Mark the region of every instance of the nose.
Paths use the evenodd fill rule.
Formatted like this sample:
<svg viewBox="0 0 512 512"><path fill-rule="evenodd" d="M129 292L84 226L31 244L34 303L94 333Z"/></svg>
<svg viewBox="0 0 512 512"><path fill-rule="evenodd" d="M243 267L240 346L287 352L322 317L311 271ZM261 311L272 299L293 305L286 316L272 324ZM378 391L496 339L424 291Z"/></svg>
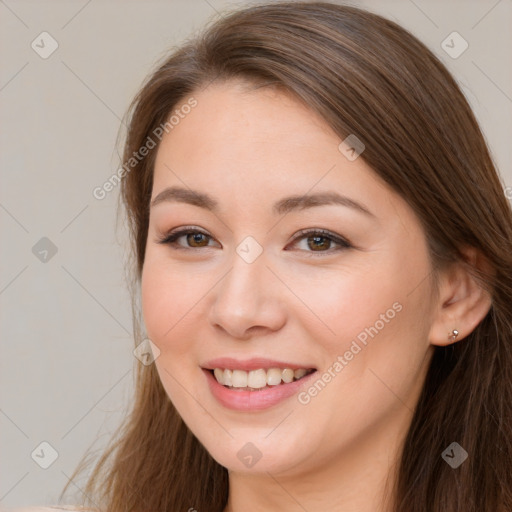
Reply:
<svg viewBox="0 0 512 512"><path fill-rule="evenodd" d="M256 335L264 335L279 330L286 323L285 296L285 287L268 267L264 251L255 261L249 263L235 253L233 257L231 269L227 273L212 290L214 296L209 312L209 321L217 329L221 329L231 337L242 340L246 340Z"/></svg>

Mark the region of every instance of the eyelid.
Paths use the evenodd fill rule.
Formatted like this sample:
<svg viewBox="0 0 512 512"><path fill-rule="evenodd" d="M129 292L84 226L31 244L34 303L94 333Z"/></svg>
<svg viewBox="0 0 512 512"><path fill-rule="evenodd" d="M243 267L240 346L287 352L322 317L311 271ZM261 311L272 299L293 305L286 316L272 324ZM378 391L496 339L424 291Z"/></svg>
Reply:
<svg viewBox="0 0 512 512"><path fill-rule="evenodd" d="M181 226L181 227L172 229L168 231L161 236L157 237L156 243L167 245L175 244L177 239L188 234L193 233L198 233L202 234L212 240L215 238L202 229L195 226ZM175 249L182 249L189 250L209 248L211 246L206 246L201 248L187 247L181 246L176 243Z"/></svg>
<svg viewBox="0 0 512 512"><path fill-rule="evenodd" d="M305 228L294 234L291 244L313 235L319 235L328 239L338 245L338 249L330 249L326 251L300 251L312 256L330 255L341 250L353 248L355 247L349 240L326 229L320 228ZM157 243L163 244L172 245L173 249L182 250L194 250L212 248L208 245L203 247L188 247L177 245L176 240L188 234L194 233L198 233L202 234L211 240L215 240L214 237L202 229L195 226L181 226L181 227L170 230L156 240Z"/></svg>
<svg viewBox="0 0 512 512"><path fill-rule="evenodd" d="M351 242L345 238L332 232L329 230L321 228L307 228L298 231L295 235L292 241L293 242L298 239L303 238L307 235L311 235L318 234L326 237L331 239L336 242L348 246L352 246Z"/></svg>

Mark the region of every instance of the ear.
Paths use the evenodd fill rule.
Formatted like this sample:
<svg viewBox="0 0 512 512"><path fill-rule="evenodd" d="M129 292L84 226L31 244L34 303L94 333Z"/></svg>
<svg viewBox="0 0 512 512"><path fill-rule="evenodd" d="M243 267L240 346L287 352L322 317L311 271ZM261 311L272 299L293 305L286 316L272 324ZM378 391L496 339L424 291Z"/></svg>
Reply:
<svg viewBox="0 0 512 512"><path fill-rule="evenodd" d="M445 346L461 340L467 337L485 317L491 307L492 299L488 292L482 288L462 262L456 262L441 273L440 278L438 299L434 306L431 329L430 328L429 340L432 345ZM467 263L487 274L492 274L492 268L482 254L472 247L461 249ZM454 340L452 336L452 330L458 331L458 335Z"/></svg>

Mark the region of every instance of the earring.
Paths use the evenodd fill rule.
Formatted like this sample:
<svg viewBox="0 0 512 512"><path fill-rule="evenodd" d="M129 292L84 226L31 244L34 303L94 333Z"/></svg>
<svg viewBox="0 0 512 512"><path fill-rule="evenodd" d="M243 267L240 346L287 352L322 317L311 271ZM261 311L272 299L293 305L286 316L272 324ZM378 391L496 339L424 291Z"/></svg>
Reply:
<svg viewBox="0 0 512 512"><path fill-rule="evenodd" d="M455 341L459 333L458 331L454 329L450 335L449 333L449 337L450 341Z"/></svg>

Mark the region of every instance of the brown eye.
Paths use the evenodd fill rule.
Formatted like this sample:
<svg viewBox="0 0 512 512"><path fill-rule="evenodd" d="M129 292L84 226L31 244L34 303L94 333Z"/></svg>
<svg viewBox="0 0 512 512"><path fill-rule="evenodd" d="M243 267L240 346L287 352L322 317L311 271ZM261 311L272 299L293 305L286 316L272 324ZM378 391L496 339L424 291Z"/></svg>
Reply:
<svg viewBox="0 0 512 512"><path fill-rule="evenodd" d="M300 231L298 236L294 239L293 244L298 246L300 250L306 253L311 253L307 256L320 256L324 254L330 254L341 250L345 250L353 247L349 242L340 236L325 230L313 229ZM305 247L301 247L298 243L304 241L306 241ZM332 244L339 247L332 248Z"/></svg>
<svg viewBox="0 0 512 512"><path fill-rule="evenodd" d="M331 244L332 240L324 236L316 236L312 237L307 237L308 243L308 247L315 251L318 249L329 249Z"/></svg>
<svg viewBox="0 0 512 512"><path fill-rule="evenodd" d="M306 241L306 246L298 248L309 256L320 256L326 253L329 254L353 247L347 240L335 234L325 230L312 229L310 230L302 230L292 243L294 245L298 245L298 242ZM177 231L169 233L162 238L158 240L158 243L169 245L176 249L196 249L212 247L209 243L213 238L209 235L197 229L184 228ZM184 243L178 241L183 238L187 241ZM338 247L332 248L333 245Z"/></svg>
<svg viewBox="0 0 512 512"><path fill-rule="evenodd" d="M209 242L213 238L209 235L196 229L192 229L183 229L173 232L171 232L158 240L158 243L169 245L177 249L190 249L210 247ZM183 238L187 241L184 243L178 241Z"/></svg>
<svg viewBox="0 0 512 512"><path fill-rule="evenodd" d="M207 235L204 234L200 232L191 232L186 235L186 239L190 246L193 247L203 247L208 245ZM206 245L204 245L205 240L206 241Z"/></svg>

